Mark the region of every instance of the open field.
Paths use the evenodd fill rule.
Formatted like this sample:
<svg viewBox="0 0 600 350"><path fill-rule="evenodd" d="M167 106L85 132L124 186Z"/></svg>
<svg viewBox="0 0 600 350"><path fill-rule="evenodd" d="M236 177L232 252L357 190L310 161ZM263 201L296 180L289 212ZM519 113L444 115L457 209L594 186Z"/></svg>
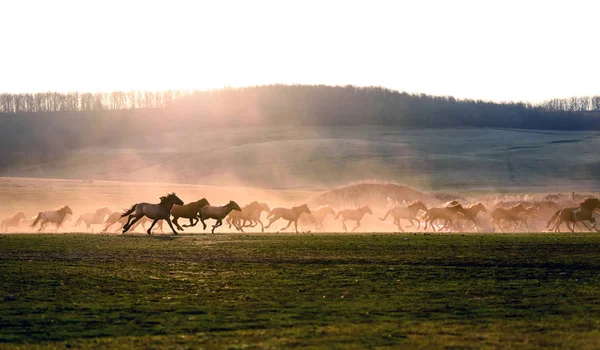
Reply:
<svg viewBox="0 0 600 350"><path fill-rule="evenodd" d="M351 182L369 179L391 181L413 187L421 191L442 190L493 192L600 191L600 167L596 157L600 145L600 134L596 131L548 131L478 128L430 129L408 129L395 126L362 126L349 127L276 127L178 128L174 130L140 130L124 137L117 137L114 142L98 142L92 145L81 140L82 145L57 154L38 155L62 140L63 128L47 133L13 151L9 146L0 153L0 176L143 182L155 182L221 186L237 186L274 189L320 191ZM107 127L106 134L112 137L117 130ZM15 136L7 129L5 137L9 140ZM50 123L41 129L58 127ZM78 130L71 130L76 138Z"/></svg>
<svg viewBox="0 0 600 350"><path fill-rule="evenodd" d="M600 342L600 233L581 234L461 235L320 234L316 235L243 235L234 234L170 236L42 235L1 235L0 242L0 347L128 347L232 348L312 346L325 348L388 347L520 347L593 348Z"/></svg>

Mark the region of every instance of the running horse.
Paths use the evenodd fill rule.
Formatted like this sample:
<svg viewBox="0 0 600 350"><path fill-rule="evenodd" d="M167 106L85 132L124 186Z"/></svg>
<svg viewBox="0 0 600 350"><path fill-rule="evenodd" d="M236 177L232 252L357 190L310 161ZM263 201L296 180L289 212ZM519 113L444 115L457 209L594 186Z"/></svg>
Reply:
<svg viewBox="0 0 600 350"><path fill-rule="evenodd" d="M323 223L328 214L335 218L336 213L333 208L328 205L319 208L315 210L311 210L312 213L301 216L300 219L301 225L315 223L315 231L323 228Z"/></svg>
<svg viewBox="0 0 600 350"><path fill-rule="evenodd" d="M342 219L343 229L347 232L347 228L344 221L356 221L357 225L355 227L352 231L353 232L360 226L360 222L365 214L373 214L369 206L363 206L356 209L346 209L339 212L335 217L337 220L341 215Z"/></svg>
<svg viewBox="0 0 600 350"><path fill-rule="evenodd" d="M170 219L170 215L173 205L184 205L183 201L173 193L171 193L166 196L160 197L160 203L156 204L145 203L145 202L134 204L131 208L121 215L121 217L128 217L127 223L123 227L123 234L125 233L141 219L145 216L153 220L153 221L146 233L150 236L153 226L160 220L166 220L172 230L173 234L178 235L173 226Z"/></svg>
<svg viewBox="0 0 600 350"><path fill-rule="evenodd" d="M4 219L0 224L0 229L7 231L11 227L17 227L21 224L22 220L25 220L26 218L25 214L23 212L19 212L13 216L9 218Z"/></svg>
<svg viewBox="0 0 600 350"><path fill-rule="evenodd" d="M241 209L235 201L231 201L225 205L221 206L213 206L207 205L201 208L199 214L199 219L203 225L203 229L206 229L207 226L204 220L209 219L215 219L216 223L212 227L211 233L213 233L216 228L222 225L222 221L232 210L241 211Z"/></svg>
<svg viewBox="0 0 600 350"><path fill-rule="evenodd" d="M298 234L297 223L302 213L310 214L311 212L307 205L305 204L299 206L291 208L291 209L279 207L272 210L269 214L267 218L269 218L269 224L264 228L267 229L276 221L281 218L288 221L288 225L280 230L282 231L288 228L291 224L293 222L295 226L295 232Z"/></svg>
<svg viewBox="0 0 600 350"><path fill-rule="evenodd" d="M477 203L472 205L466 208L463 207L464 211L463 210L462 215L464 216L459 218L465 220L470 221L473 223L473 227L478 231L478 226L476 220L477 216L480 212L484 214L488 212L485 206L480 202Z"/></svg>
<svg viewBox="0 0 600 350"><path fill-rule="evenodd" d="M588 221L592 224L592 228L597 231L595 218L593 216L594 211L600 207L600 199L593 197L589 197L582 201L578 207L569 207L558 210L550 219L547 224L547 228L556 232L560 232L560 226L565 222L570 231L574 233L575 223L582 221ZM569 227L569 222L573 223L573 228ZM553 224L555 225L551 228L549 227Z"/></svg>
<svg viewBox="0 0 600 350"><path fill-rule="evenodd" d="M85 223L87 229L94 229L90 226L93 224L104 224L104 218L112 212L108 207L104 207L99 209L94 212L86 212L80 215L79 217L73 225L73 226L77 226L81 224L81 221Z"/></svg>
<svg viewBox="0 0 600 350"><path fill-rule="evenodd" d="M409 205L405 207L398 206L393 208L389 209L383 217L378 220L385 221L387 217L391 215L393 219L393 223L397 226L400 232L404 232L404 231L400 224L400 219L408 220L411 224L406 228L414 226L414 221L418 222L417 223L417 231L420 227L420 222L417 216L418 212L422 210L427 214L428 208L420 201L414 201Z"/></svg>
<svg viewBox="0 0 600 350"><path fill-rule="evenodd" d="M69 206L64 206L57 210L51 211L39 212L35 220L31 225L31 227L35 227L39 221L40 227L38 232L42 231L47 223L54 223L56 226L57 231L64 221L66 216L73 213Z"/></svg>
<svg viewBox="0 0 600 350"><path fill-rule="evenodd" d="M425 231L429 225L435 232L437 230L438 232L445 228L450 229L454 224L454 220L464 218L464 207L460 204L456 204L452 205L448 205L444 207L440 207L434 208L429 209L423 217L425 220ZM435 223L438 220L444 220L444 223L442 227L437 228Z"/></svg>
<svg viewBox="0 0 600 350"><path fill-rule="evenodd" d="M260 219L260 214L264 211L266 206L267 211L271 211L265 203L261 203L254 201L243 207L240 211L231 211L226 219L230 229L232 225L239 231L244 232L243 227L253 227L260 223L262 232L264 232L264 227ZM246 221L250 221L250 226L246 226Z"/></svg>
<svg viewBox="0 0 600 350"><path fill-rule="evenodd" d="M500 231L503 229L501 224L501 220L504 220L514 224L516 226L519 220L519 214L527 209L525 207L521 202L507 209L501 208L496 208L491 212L492 226L495 231L496 226Z"/></svg>
<svg viewBox="0 0 600 350"><path fill-rule="evenodd" d="M171 209L171 214L173 217L173 222L178 229L178 230L183 231L183 228L178 224L177 220L180 218L184 218L189 219L190 223L189 225L184 225L184 227L192 227L196 225L199 221L198 214L201 208L207 205L210 205L209 201L205 198L182 205L174 205ZM194 222L194 218L196 221Z"/></svg>

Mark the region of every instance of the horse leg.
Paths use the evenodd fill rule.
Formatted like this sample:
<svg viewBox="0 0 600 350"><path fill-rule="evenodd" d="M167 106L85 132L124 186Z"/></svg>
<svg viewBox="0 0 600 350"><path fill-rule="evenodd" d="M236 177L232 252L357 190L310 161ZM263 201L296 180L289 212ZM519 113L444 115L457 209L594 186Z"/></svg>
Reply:
<svg viewBox="0 0 600 350"><path fill-rule="evenodd" d="M152 223L148 229L147 232L148 235L151 235L151 233L153 226L157 223L159 219L157 218L155 219L154 219Z"/></svg>
<svg viewBox="0 0 600 350"><path fill-rule="evenodd" d="M269 220L269 224L263 228L267 229L277 220L281 217L279 216L274 216Z"/></svg>
<svg viewBox="0 0 600 350"><path fill-rule="evenodd" d="M298 233L297 224L297 220L294 221L295 228L295 232Z"/></svg>
<svg viewBox="0 0 600 350"><path fill-rule="evenodd" d="M293 221L289 221L287 226L279 230L282 231L283 231L287 229L288 227L289 229L289 227Z"/></svg>
<svg viewBox="0 0 600 350"><path fill-rule="evenodd" d="M172 223L169 217L166 219L164 220L166 220L174 235L178 235L178 234L174 228Z"/></svg>
<svg viewBox="0 0 600 350"><path fill-rule="evenodd" d="M141 217L136 217L129 225L125 224L123 227L123 234L127 232L133 225L135 230L135 226L134 225L144 216L139 216ZM129 218L128 221L129 223ZM130 217L131 219L131 216Z"/></svg>
<svg viewBox="0 0 600 350"><path fill-rule="evenodd" d="M203 225L203 230L205 230L207 226L204 220L204 218L200 217L200 220Z"/></svg>
<svg viewBox="0 0 600 350"><path fill-rule="evenodd" d="M345 219L342 219L342 221L343 227L345 232L347 232L347 228L345 224Z"/></svg>
<svg viewBox="0 0 600 350"><path fill-rule="evenodd" d="M261 232L264 232L264 226L261 220L259 219L258 218L257 222L260 223L261 228Z"/></svg>
<svg viewBox="0 0 600 350"><path fill-rule="evenodd" d="M360 220L357 220L357 224L356 227L350 232L354 232L359 226L360 228Z"/></svg>
<svg viewBox="0 0 600 350"><path fill-rule="evenodd" d="M182 227L179 225L177 221L179 217L175 216L174 217L172 221L172 223L176 226L178 230L183 231L184 231Z"/></svg>
<svg viewBox="0 0 600 350"><path fill-rule="evenodd" d="M398 228L399 231L401 232L405 232L401 226L400 224L400 220L398 219L396 222L396 224ZM411 220L411 225L406 227L410 227L412 226L412 222Z"/></svg>
<svg viewBox="0 0 600 350"><path fill-rule="evenodd" d="M214 233L214 230L218 227L222 225L222 219L217 219L217 222L212 227L211 233Z"/></svg>

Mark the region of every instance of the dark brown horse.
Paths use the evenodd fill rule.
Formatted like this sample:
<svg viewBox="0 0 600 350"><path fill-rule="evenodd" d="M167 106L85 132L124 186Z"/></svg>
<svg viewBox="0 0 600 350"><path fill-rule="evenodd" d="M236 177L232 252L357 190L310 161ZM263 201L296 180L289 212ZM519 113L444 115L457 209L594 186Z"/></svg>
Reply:
<svg viewBox="0 0 600 350"><path fill-rule="evenodd" d="M176 226L178 230L183 231L183 228L178 224L177 220L180 218L184 218L189 219L190 223L189 225L184 225L184 227L192 227L196 225L199 221L198 214L201 208L205 206L210 204L208 200L203 198L197 201L188 203L183 205L174 205L171 209L171 214L173 217L172 223ZM193 220L197 220L194 222Z"/></svg>
<svg viewBox="0 0 600 350"><path fill-rule="evenodd" d="M425 231L429 225L435 231L440 231L445 228L450 229L454 224L454 220L464 218L464 209L461 204L455 204L440 208L432 208L427 211L423 218L425 221ZM445 220L441 228L437 228L434 223L438 220Z"/></svg>
<svg viewBox="0 0 600 350"><path fill-rule="evenodd" d="M583 201L582 201L578 207L569 207L558 210L550 219L547 224L547 228L556 232L560 232L560 225L565 222L570 231L574 233L575 224L578 222L588 221L591 223L594 230L598 231L595 226L596 222L593 216L593 212L600 207L600 199L591 197L593 198L587 198ZM573 225L572 229L569 225L570 221ZM549 227L555 225L551 228Z"/></svg>
<svg viewBox="0 0 600 350"><path fill-rule="evenodd" d="M492 221L492 225L494 229L498 226L498 230L502 231L501 220L504 220L515 225L516 226L519 219L519 214L526 209L522 203L519 203L507 209L501 208L496 208L492 211L491 215Z"/></svg>

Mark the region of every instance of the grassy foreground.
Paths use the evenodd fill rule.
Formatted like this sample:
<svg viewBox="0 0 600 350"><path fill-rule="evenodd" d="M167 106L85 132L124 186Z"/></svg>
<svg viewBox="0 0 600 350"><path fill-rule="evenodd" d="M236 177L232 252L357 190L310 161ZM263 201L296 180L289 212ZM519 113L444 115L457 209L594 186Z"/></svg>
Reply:
<svg viewBox="0 0 600 350"><path fill-rule="evenodd" d="M600 234L474 235L242 235L226 234L182 236L30 235L0 235L0 348L64 347L121 348L134 347L207 348L261 348L316 347L326 348L421 347L530 347L591 348L600 344Z"/></svg>

